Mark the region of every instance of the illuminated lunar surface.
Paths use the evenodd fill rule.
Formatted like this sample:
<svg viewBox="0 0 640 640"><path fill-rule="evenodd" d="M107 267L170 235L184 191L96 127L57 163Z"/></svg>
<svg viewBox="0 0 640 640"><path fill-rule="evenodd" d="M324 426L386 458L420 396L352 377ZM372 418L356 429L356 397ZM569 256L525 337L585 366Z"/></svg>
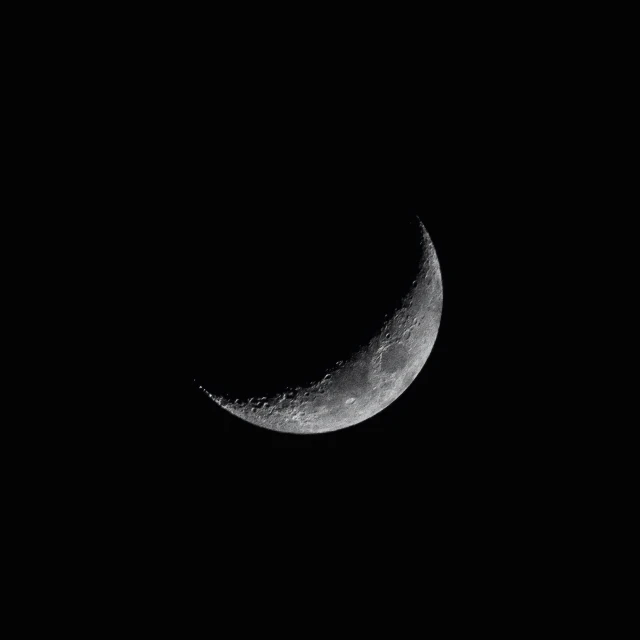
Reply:
<svg viewBox="0 0 640 640"><path fill-rule="evenodd" d="M418 227L421 234L421 257L414 283L377 334L346 361L337 362L322 378L307 386L285 389L281 393L247 400L229 399L214 395L201 387L210 398L232 414L255 425L276 431L299 434L317 434L339 430L362 422L381 412L399 397L414 381L424 366L435 344L441 320L443 297L441 271L434 247L424 225L420 222Z"/></svg>

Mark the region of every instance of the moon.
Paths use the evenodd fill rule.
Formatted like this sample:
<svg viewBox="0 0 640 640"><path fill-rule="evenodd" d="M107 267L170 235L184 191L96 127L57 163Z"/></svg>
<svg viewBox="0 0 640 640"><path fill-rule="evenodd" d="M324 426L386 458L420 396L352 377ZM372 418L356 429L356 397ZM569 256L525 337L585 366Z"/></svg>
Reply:
<svg viewBox="0 0 640 640"><path fill-rule="evenodd" d="M414 281L374 336L343 361L338 361L320 378L307 385L284 389L279 393L246 399L229 398L214 394L200 385L201 390L220 406L235 416L260 427L275 431L296 434L320 434L344 429L362 422L381 412L401 396L417 377L428 360L436 341L441 321L443 301L443 290L441 270L433 243L422 222L417 218L416 230L420 237L420 257Z"/></svg>

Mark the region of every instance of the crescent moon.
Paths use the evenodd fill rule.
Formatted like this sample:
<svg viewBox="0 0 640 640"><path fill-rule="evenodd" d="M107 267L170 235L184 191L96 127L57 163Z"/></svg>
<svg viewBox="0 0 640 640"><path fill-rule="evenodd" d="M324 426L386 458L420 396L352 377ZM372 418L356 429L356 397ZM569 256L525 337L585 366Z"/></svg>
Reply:
<svg viewBox="0 0 640 640"><path fill-rule="evenodd" d="M397 307L373 338L359 349L348 361L337 362L322 378L305 387L283 390L280 394L245 400L225 398L215 395L200 387L215 402L230 413L253 424L270 430L298 434L317 434L341 430L365 421L382 411L402 395L417 377L432 352L440 327L443 302L443 290L441 270L434 246L422 222L418 219L421 249L421 256L414 282Z"/></svg>

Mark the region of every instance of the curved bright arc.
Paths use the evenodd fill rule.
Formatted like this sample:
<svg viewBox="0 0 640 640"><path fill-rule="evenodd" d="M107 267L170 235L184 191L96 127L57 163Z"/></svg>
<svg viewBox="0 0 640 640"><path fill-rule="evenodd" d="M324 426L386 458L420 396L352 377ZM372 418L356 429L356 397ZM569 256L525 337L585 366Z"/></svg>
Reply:
<svg viewBox="0 0 640 640"><path fill-rule="evenodd" d="M441 320L443 297L442 274L435 249L423 223L418 219L421 236L422 252L418 272L413 286L395 312L383 325L377 335L365 345L348 361L339 363L320 380L308 386L285 390L280 394L243 401L226 399L202 390L214 401L235 416L258 426L277 431L301 434L316 434L339 430L358 424L378 414L400 397L418 376L429 358L438 335Z"/></svg>

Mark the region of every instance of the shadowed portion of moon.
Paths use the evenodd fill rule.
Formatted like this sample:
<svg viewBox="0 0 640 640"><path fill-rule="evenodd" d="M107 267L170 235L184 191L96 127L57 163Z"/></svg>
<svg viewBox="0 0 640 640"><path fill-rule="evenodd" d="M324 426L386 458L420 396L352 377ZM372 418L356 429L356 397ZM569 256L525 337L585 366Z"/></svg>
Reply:
<svg viewBox="0 0 640 640"><path fill-rule="evenodd" d="M442 279L436 252L424 225L417 218L390 224L376 236L350 235L343 243L330 237L312 246L320 248L320 253L304 256L305 242L286 253L281 274L275 273L270 261L269 278L265 287L256 287L253 305L256 312L247 324L246 343L237 348L236 370L222 357L217 363L214 350L209 349L209 366L220 370L219 379L201 373L195 377L199 387L222 407L234 415L258 426L277 431L304 434L329 432L355 425L382 411L401 395L416 378L427 361L436 340L442 313ZM385 236L387 241L406 243L406 259L400 264L385 264ZM288 274L299 265L305 265L305 278L292 281ZM315 339L326 325L330 338L314 348ZM241 341L245 324L240 321L234 336ZM339 261L340 268L324 269L327 260ZM269 377L270 366L285 374ZM364 245L357 250L353 244L359 237ZM258 311L278 317L262 319ZM250 246L249 250L255 266L255 248ZM398 247L389 253L397 262ZM260 330L263 324L268 328L266 336ZM283 256L271 257L276 262Z"/></svg>

